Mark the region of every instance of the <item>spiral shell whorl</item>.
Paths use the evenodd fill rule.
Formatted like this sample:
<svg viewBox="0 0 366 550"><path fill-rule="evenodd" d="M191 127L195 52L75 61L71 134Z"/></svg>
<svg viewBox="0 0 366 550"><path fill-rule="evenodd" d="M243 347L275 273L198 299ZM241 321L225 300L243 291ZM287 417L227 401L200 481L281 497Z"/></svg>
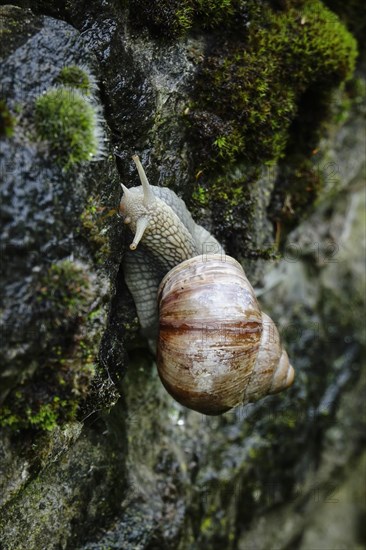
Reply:
<svg viewBox="0 0 366 550"><path fill-rule="evenodd" d="M282 354L278 332L271 319L260 311L254 292L239 263L227 256L210 255L205 257L198 256L182 263L168 273L161 283L158 295L160 318L157 365L160 377L166 388L177 401L190 408L206 414L219 414L239 404L254 401L268 394L284 389L291 379L286 372L292 369ZM281 375L276 374L279 365Z"/></svg>
<svg viewBox="0 0 366 550"><path fill-rule="evenodd" d="M276 326L270 317L262 311L262 326L263 328L259 350L250 381L245 391L243 398L243 403L254 402L269 394L280 392L288 387L292 384L294 377L294 371L288 360L287 352L281 348L280 337Z"/></svg>

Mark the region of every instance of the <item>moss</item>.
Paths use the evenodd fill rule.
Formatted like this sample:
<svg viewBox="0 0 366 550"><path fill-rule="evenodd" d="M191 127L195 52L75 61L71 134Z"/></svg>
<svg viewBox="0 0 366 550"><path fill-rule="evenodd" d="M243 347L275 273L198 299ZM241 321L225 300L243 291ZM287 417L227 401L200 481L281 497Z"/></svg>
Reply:
<svg viewBox="0 0 366 550"><path fill-rule="evenodd" d="M109 209L102 205L99 197L90 196L88 199L87 204L81 215L82 233L88 240L94 252L96 262L100 264L104 263L110 254L110 245L108 236L106 232L106 222L109 217L116 215L116 209Z"/></svg>
<svg viewBox="0 0 366 550"><path fill-rule="evenodd" d="M64 87L50 89L36 100L35 107L35 117L36 127L39 137L47 142L54 159L66 169L77 163L93 160L99 154L101 147L100 139L99 116L96 107L89 102L78 90Z"/></svg>
<svg viewBox="0 0 366 550"><path fill-rule="evenodd" d="M201 525L201 532L204 533L210 532L212 528L212 518L210 517L204 518Z"/></svg>
<svg viewBox="0 0 366 550"><path fill-rule="evenodd" d="M93 87L93 83L90 77L86 71L82 68L75 65L71 65L62 68L57 78L56 79L56 83L70 87L75 88L87 95L91 93Z"/></svg>
<svg viewBox="0 0 366 550"><path fill-rule="evenodd" d="M219 135L213 144L217 151L216 155L218 159L221 159L225 161L232 162L234 161L236 157L244 147L244 143L242 137L238 131L233 130L225 135Z"/></svg>
<svg viewBox="0 0 366 550"><path fill-rule="evenodd" d="M348 2L344 2L341 0L325 0L324 3L342 19L346 25L358 40L360 49L365 53L366 47L364 38L366 31L366 14L364 2L363 0L349 0Z"/></svg>
<svg viewBox="0 0 366 550"><path fill-rule="evenodd" d="M31 410L27 408L27 415L29 419L30 424L36 426L42 426L43 430L50 431L56 427L58 415L57 414L57 409L52 407L52 404L47 404L45 405L41 405L38 412L32 414ZM58 402L60 398L54 397L54 402Z"/></svg>
<svg viewBox="0 0 366 550"><path fill-rule="evenodd" d="M27 429L48 431L77 417L80 406L88 395L89 388L95 372L95 365L98 349L95 327L99 324L100 315L91 310L91 305L95 300L87 273L81 266L66 260L50 267L41 277L34 290L34 304L38 311L38 319L41 340L32 352L35 374L23 377L16 388L10 392L0 410L0 426L16 429Z"/></svg>
<svg viewBox="0 0 366 550"><path fill-rule="evenodd" d="M203 29L211 29L218 28L223 25L235 28L239 19L246 22L245 13L246 13L245 4L242 0L165 0L161 1L155 0L130 0L130 10L132 23L136 26L142 27L147 27L152 34L157 36L171 39L187 34L192 28Z"/></svg>
<svg viewBox="0 0 366 550"><path fill-rule="evenodd" d="M11 392L4 405L0 407L0 426L18 430L49 431L60 425L76 419L79 406L86 395L86 390L94 373L94 369L86 365L72 363L66 359L59 361L50 359L48 364L43 366L39 373L30 381L21 383L16 392Z"/></svg>
<svg viewBox="0 0 366 550"><path fill-rule="evenodd" d="M34 34L41 28L41 23L29 10L25 10L18 6L9 4L0 6L0 50L2 59L6 59L10 54L26 42Z"/></svg>
<svg viewBox="0 0 366 550"><path fill-rule="evenodd" d="M75 319L82 314L84 305L88 300L90 293L90 287L88 278L85 272L71 261L66 260L52 265L41 278L37 290L36 300L40 305L41 309L45 303L48 313L47 321L53 327L57 327L66 322L67 324Z"/></svg>
<svg viewBox="0 0 366 550"><path fill-rule="evenodd" d="M317 146L324 122L330 118L330 105L334 89L351 77L354 70L357 53L356 41L334 13L317 0L275 0L268 2L233 0L189 0L171 3L137 0L129 3L139 23L159 35L172 36L186 34L188 30L219 29L216 33L211 30L204 61L199 67L189 108L184 114L195 156L194 171L202 175L192 195L194 208L210 207L220 235L231 234L230 224L236 219L250 231L249 223L244 221L249 209L239 207L247 194L245 188L254 182L261 166L280 163L280 175L276 183L275 201L271 205L270 214L276 225L297 219L314 203L322 186L322 180L314 169L313 152ZM232 176L239 162L247 174L240 182ZM179 24L178 10L187 9L185 23Z"/></svg>
<svg viewBox="0 0 366 550"><path fill-rule="evenodd" d="M221 210L223 219L231 218L233 208L241 204L243 197L246 181L241 179L228 181L227 177L219 177L215 182L211 188L216 201L221 202Z"/></svg>
<svg viewBox="0 0 366 550"><path fill-rule="evenodd" d="M231 20L233 16L238 14L238 10L240 6L241 2L237 0L196 0L194 3L196 17L202 24L203 28L215 28L221 25L226 24Z"/></svg>
<svg viewBox="0 0 366 550"><path fill-rule="evenodd" d="M207 189L201 185L198 185L194 190L192 195L192 199L196 202L198 206L203 207L207 207L209 203L209 194Z"/></svg>
<svg viewBox="0 0 366 550"><path fill-rule="evenodd" d="M204 63L196 86L196 100L190 118L193 128L193 137L203 138L208 166L226 161L231 163L241 158L251 163L275 161L284 155L290 124L296 116L299 99L308 88L316 83L318 89L329 90L351 76L355 65L356 51L355 41L335 15L315 0L307 3L301 12L294 8L283 11L272 10L268 5L262 5L260 9L256 3L251 8L251 24L247 33L243 27L243 38L229 44L218 36L215 47ZM196 127L202 123L201 112L206 112L206 129ZM212 112L212 122L208 118Z"/></svg>
<svg viewBox="0 0 366 550"><path fill-rule="evenodd" d="M160 36L169 37L176 37L184 34L188 31L192 24L193 10L190 2L177 0L130 0L130 6L131 20L134 25L139 27L143 26L147 26L152 33Z"/></svg>
<svg viewBox="0 0 366 550"><path fill-rule="evenodd" d="M255 203L252 198L256 195L252 191L253 187L260 176L260 169L252 165L244 171L240 169L231 171L227 170L227 174L211 174L209 178L202 176L192 195L193 200L191 210L194 216L199 219L202 208L208 208L211 212L216 236L226 249L236 257L240 257L240 251L245 249L247 257L256 258L260 257L273 259L274 249L257 249L252 239L253 231L257 224Z"/></svg>
<svg viewBox="0 0 366 550"><path fill-rule="evenodd" d="M13 134L14 130L14 119L9 110L6 103L4 99L0 99L0 139L6 138L10 138Z"/></svg>
<svg viewBox="0 0 366 550"><path fill-rule="evenodd" d="M314 154L326 121L332 116L331 106L335 89L350 78L354 70L357 53L356 42L335 14L317 0L306 2L285 1L260 3L252 1L231 5L235 12L235 26L226 21L226 32L212 33L213 39L208 46L205 58L199 69L189 108L184 113L194 152L194 170L201 175L192 198L197 208L208 206L211 210L218 236L225 243L225 236L233 234L232 227L239 228L247 241L246 249L248 256L273 257L273 250L254 250L249 237L252 232L250 198L248 188L256 182L263 164L270 166L279 164L279 175L275 183L275 190L269 213L276 226L283 229L282 236L302 216L315 201L323 184L322 176L317 168ZM230 252L236 255L235 238L230 240Z"/></svg>

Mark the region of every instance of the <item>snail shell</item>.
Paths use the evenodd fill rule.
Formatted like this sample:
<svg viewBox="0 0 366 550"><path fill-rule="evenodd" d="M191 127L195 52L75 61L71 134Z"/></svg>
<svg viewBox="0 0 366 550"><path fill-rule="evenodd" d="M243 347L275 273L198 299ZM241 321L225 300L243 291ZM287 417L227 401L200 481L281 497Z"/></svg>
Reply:
<svg viewBox="0 0 366 550"><path fill-rule="evenodd" d="M294 371L289 362L287 354L281 347L279 333L271 318L260 311L254 292L240 264L233 258L223 255L207 255L194 257L184 261L169 271L160 284L158 293L159 315L159 330L157 362L159 375L167 391L180 403L199 412L212 415L222 413L238 405L255 401L269 394L276 393L290 386L294 378Z"/></svg>

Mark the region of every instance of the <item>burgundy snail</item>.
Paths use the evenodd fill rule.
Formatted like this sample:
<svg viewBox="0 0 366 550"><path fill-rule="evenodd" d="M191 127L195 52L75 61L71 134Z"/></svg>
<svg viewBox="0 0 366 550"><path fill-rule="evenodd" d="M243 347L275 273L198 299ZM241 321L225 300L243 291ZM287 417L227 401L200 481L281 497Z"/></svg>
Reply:
<svg viewBox="0 0 366 550"><path fill-rule="evenodd" d="M233 258L224 254L222 247L206 230L194 222L183 201L171 190L150 185L138 157L134 156L142 186L128 189L124 186L119 211L135 235L124 263L126 282L134 298L141 326L152 344L157 336L157 365L160 378L168 392L184 406L205 414L220 414L238 405L256 401L267 395L277 393L292 385L294 378L294 370L281 346L278 330L272 320L261 311L252 288L240 264Z"/></svg>

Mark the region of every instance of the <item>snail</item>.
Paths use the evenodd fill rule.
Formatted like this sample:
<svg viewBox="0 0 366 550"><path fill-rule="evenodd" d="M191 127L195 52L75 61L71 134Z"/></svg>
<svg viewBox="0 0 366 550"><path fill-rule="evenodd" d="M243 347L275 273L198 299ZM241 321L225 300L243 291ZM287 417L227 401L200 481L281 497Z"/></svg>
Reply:
<svg viewBox="0 0 366 550"><path fill-rule="evenodd" d="M141 182L141 187L128 189L122 185L123 195L118 210L135 235L124 261L125 280L134 299L141 326L151 343L157 337L157 365L160 378L167 391L182 405L202 413L211 415L220 414L238 405L256 401L267 395L276 393L292 385L294 378L294 370L281 346L278 330L272 320L260 310L255 294L240 264L233 258L224 254L222 247L206 230L194 222L183 201L171 190L150 185L138 157L134 156Z"/></svg>
<svg viewBox="0 0 366 550"><path fill-rule="evenodd" d="M203 227L195 223L183 200L178 197L173 191L167 188L150 185L137 155L133 159L136 164L142 186L128 189L121 183L123 194L119 207L119 212L134 234L134 238L129 251L124 255L123 268L126 283L134 299L142 331L149 343L151 349L155 351L158 325L157 292L160 283L164 275L172 268L184 260L196 255L210 252L220 254L224 253L223 249L216 239Z"/></svg>

